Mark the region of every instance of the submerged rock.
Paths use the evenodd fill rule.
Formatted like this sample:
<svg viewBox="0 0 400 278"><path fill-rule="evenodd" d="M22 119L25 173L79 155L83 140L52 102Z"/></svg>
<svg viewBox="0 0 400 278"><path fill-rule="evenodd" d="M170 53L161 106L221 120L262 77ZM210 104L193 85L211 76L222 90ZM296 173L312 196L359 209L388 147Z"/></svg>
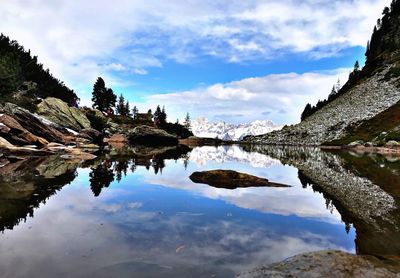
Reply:
<svg viewBox="0 0 400 278"><path fill-rule="evenodd" d="M49 97L42 101L38 106L38 113L47 119L63 127L66 127L78 131L85 129L91 128L90 122L86 116L78 108L68 106L68 104L59 99Z"/></svg>
<svg viewBox="0 0 400 278"><path fill-rule="evenodd" d="M135 128L130 132L129 137L129 142L134 145L155 146L161 146L178 145L178 139L174 136L170 134L163 130L147 126L142 125Z"/></svg>
<svg viewBox="0 0 400 278"><path fill-rule="evenodd" d="M288 185L270 182L266 179L230 170L212 170L214 171L195 172L189 177L193 182L207 184L214 187L221 188L231 189L251 187L291 187Z"/></svg>
<svg viewBox="0 0 400 278"><path fill-rule="evenodd" d="M334 277L338 278L345 277L400 277L399 270L393 266L387 264L383 261L371 256L360 256L347 253L340 251L332 251L328 250L298 255L285 260L281 262L262 267L252 271L238 275L237 277L242 278L281 277Z"/></svg>

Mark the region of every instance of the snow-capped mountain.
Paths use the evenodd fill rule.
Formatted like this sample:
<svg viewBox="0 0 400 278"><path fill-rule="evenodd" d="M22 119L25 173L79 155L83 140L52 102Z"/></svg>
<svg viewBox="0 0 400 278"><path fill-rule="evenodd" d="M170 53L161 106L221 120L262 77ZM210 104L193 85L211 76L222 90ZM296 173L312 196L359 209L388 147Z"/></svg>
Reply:
<svg viewBox="0 0 400 278"><path fill-rule="evenodd" d="M258 120L251 123L241 124L232 124L226 123L222 121L216 122L209 122L206 118L202 117L193 122L192 123L192 131L194 135L198 137L217 138L228 141L231 140L240 140L244 137L248 135L259 135L268 133L272 131L281 129L282 126L275 125L272 121L268 120L263 120L265 121Z"/></svg>

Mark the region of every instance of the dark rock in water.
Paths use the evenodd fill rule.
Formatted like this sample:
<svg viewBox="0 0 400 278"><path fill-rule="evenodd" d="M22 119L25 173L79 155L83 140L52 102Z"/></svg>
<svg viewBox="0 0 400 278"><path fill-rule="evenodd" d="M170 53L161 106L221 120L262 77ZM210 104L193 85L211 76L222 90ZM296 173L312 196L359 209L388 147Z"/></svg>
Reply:
<svg viewBox="0 0 400 278"><path fill-rule="evenodd" d="M82 129L79 133L79 137L84 138L95 144L101 145L103 142L104 137L102 133L96 130L91 128L86 128L88 129Z"/></svg>
<svg viewBox="0 0 400 278"><path fill-rule="evenodd" d="M163 146L178 145L178 139L174 136L170 134L163 130L143 125L144 126L139 126L135 128L130 132L129 137L129 142L134 145L155 146Z"/></svg>
<svg viewBox="0 0 400 278"><path fill-rule="evenodd" d="M399 277L398 271L398 267L390 265L386 262L372 256L363 256L355 255L339 251L333 251L329 250L310 253L301 254L285 260L282 262L259 268L249 272L238 275L239 278L284 277L369 277Z"/></svg>
<svg viewBox="0 0 400 278"><path fill-rule="evenodd" d="M217 138L205 138L193 136L190 137L185 139L180 140L180 143L185 145L192 146L213 146L220 145L227 142L225 142Z"/></svg>
<svg viewBox="0 0 400 278"><path fill-rule="evenodd" d="M44 123L37 117L31 113L27 110L17 106L16 104L6 103L3 105L0 104L0 113L4 113L10 116L14 119L24 128L30 132L35 135L43 138L50 142L65 143L66 139L64 135L59 131L53 127Z"/></svg>
<svg viewBox="0 0 400 278"><path fill-rule="evenodd" d="M292 187L288 185L270 182L266 179L230 170L214 170L212 171L199 172L195 172L189 177L193 182L207 184L214 187L221 188L231 189L253 187Z"/></svg>

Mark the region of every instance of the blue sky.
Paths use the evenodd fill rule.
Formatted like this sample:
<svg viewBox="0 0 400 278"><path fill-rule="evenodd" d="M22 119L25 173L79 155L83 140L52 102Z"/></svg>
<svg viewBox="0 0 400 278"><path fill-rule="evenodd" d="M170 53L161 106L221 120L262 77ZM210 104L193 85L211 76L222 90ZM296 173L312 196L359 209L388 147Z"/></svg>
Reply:
<svg viewBox="0 0 400 278"><path fill-rule="evenodd" d="M97 1L93 0L71 1L20 0L12 1L1 0L0 30L30 49L51 72L77 92L84 105L90 105L92 85L98 76L102 76L108 85L117 93L121 93L142 111L155 108L157 104L165 105L170 120L182 119L188 111L194 119L203 115L211 120L224 120L230 122L247 122L255 120L270 119L279 124L296 123L306 102L314 103L328 95L331 87L339 77L343 84L356 59L363 61L366 44L377 18L390 0L343 0L333 1L315 0L289 1L267 0L235 1L221 0L209 1L193 0L189 1L133 0Z"/></svg>

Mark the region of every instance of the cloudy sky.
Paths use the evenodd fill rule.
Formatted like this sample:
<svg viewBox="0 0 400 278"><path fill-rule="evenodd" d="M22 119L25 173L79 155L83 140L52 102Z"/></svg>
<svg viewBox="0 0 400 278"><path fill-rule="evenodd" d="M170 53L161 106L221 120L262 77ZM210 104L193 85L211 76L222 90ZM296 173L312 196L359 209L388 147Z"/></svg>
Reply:
<svg viewBox="0 0 400 278"><path fill-rule="evenodd" d="M76 0L72 1L52 0L0 0L0 31L18 41L33 53L56 76L77 92L83 104L90 105L92 86L98 76L102 76L108 86L121 93L142 111L155 108L156 104L165 105L170 121L174 121L189 112L193 118L205 116L212 120L224 120L228 122L246 122L259 119L270 119L281 124L298 122L300 113L307 102L314 103L328 95L332 86L340 78L343 84L356 59L364 61L365 46L377 19L390 0L236 0L113 0Z"/></svg>

